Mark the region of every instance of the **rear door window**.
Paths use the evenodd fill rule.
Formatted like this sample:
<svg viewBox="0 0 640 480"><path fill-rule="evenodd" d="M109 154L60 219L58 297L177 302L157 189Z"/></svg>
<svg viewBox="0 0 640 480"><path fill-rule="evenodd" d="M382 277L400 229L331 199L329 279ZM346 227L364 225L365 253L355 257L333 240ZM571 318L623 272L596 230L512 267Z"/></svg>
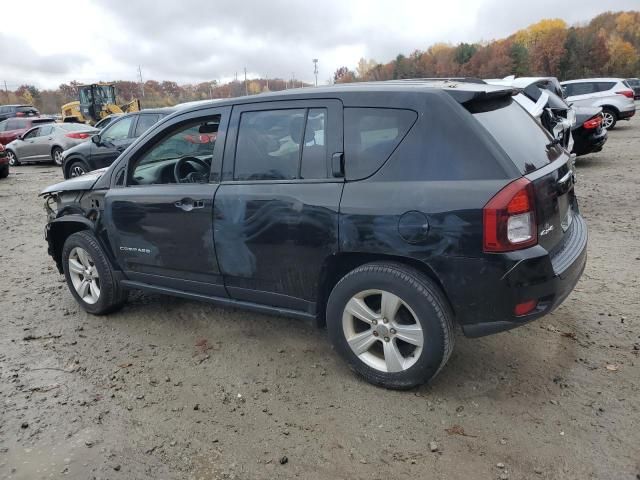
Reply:
<svg viewBox="0 0 640 480"><path fill-rule="evenodd" d="M53 125L45 125L47 126L40 127L39 130L38 136L40 136L51 135L53 132Z"/></svg>
<svg viewBox="0 0 640 480"><path fill-rule="evenodd" d="M300 150L303 133L306 109L289 109L281 110L245 112L241 114L236 150L234 180L289 180L298 178L298 168L300 161Z"/></svg>
<svg viewBox="0 0 640 480"><path fill-rule="evenodd" d="M591 94L596 92L596 84L593 82L582 82L578 83L574 83L565 85L566 90L567 92L567 96L575 96L580 95Z"/></svg>
<svg viewBox="0 0 640 480"><path fill-rule="evenodd" d="M501 108L476 113L472 114L492 136L523 174L532 172L550 163L551 159L546 147L552 140L548 133L519 105L512 100L508 105Z"/></svg>
<svg viewBox="0 0 640 480"><path fill-rule="evenodd" d="M374 173L382 166L399 144L417 119L417 113L411 110L378 108L344 108L344 132L345 170L346 178L350 180L366 178Z"/></svg>
<svg viewBox="0 0 640 480"><path fill-rule="evenodd" d="M115 140L122 140L128 138L133 116L123 118L107 127L103 133L102 132L102 137L106 140L112 141Z"/></svg>
<svg viewBox="0 0 640 480"><path fill-rule="evenodd" d="M137 138L140 136L151 127L158 122L159 118L159 114L141 114L138 119L135 130L134 137Z"/></svg>

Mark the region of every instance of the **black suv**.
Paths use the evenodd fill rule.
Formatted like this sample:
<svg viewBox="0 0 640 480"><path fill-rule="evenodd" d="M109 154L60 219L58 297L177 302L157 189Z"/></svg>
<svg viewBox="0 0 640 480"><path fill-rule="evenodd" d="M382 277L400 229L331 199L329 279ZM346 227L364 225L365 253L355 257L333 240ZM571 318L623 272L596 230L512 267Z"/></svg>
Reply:
<svg viewBox="0 0 640 480"><path fill-rule="evenodd" d="M467 336L479 336L510 329L549 313L568 296L586 265L587 230L574 194L574 172L570 155L512 98L512 89L484 84L403 81L303 89L218 101L189 107L164 119L139 138L110 168L52 186L43 191L50 217L46 230L49 251L78 303L89 312L102 315L122 306L131 288L312 320L327 327L333 345L353 369L369 381L390 388L408 388L428 380L441 370L453 350L455 322Z"/></svg>
<svg viewBox="0 0 640 480"><path fill-rule="evenodd" d="M15 117L24 117L39 116L40 114L36 108L31 105L2 105L0 108L0 121L10 118Z"/></svg>
<svg viewBox="0 0 640 480"><path fill-rule="evenodd" d="M65 178L75 177L96 169L100 169L108 166L137 138L152 126L165 117L177 110L173 108L160 108L156 109L148 109L138 112L115 117L99 134L92 137L91 142L84 142L63 152L62 170Z"/></svg>

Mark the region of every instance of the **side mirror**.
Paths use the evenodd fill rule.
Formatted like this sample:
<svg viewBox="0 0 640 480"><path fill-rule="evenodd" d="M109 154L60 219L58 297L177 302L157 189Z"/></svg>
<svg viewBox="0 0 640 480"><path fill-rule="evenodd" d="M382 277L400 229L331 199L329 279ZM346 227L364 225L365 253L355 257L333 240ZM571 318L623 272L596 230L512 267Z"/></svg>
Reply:
<svg viewBox="0 0 640 480"><path fill-rule="evenodd" d="M91 139L93 143L97 145L98 146L102 145L100 144L102 143L100 134L95 134L97 135L93 135Z"/></svg>

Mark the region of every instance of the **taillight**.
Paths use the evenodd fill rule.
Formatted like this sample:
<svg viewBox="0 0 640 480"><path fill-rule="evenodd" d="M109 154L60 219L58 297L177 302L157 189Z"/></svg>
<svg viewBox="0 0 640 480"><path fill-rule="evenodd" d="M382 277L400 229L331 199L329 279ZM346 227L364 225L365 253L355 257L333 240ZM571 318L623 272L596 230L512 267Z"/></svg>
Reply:
<svg viewBox="0 0 640 480"><path fill-rule="evenodd" d="M504 252L516 250L537 244L537 232L535 216L535 196L533 184L523 177L510 183L497 193L485 206L483 210L483 244L485 252Z"/></svg>
<svg viewBox="0 0 640 480"><path fill-rule="evenodd" d="M602 123L602 115L598 115L588 120L583 123L583 127L586 129L594 129L600 127Z"/></svg>
<svg viewBox="0 0 640 480"><path fill-rule="evenodd" d="M634 94L633 90L624 90L622 91L615 92L617 93L615 94L619 94L632 99L634 98Z"/></svg>
<svg viewBox="0 0 640 480"><path fill-rule="evenodd" d="M537 306L538 302L535 300L530 300L517 304L514 309L514 316L523 316L528 314L535 310Z"/></svg>
<svg viewBox="0 0 640 480"><path fill-rule="evenodd" d="M89 137L90 135L89 133L75 132L71 133L69 133L65 135L66 137L76 139L85 139Z"/></svg>

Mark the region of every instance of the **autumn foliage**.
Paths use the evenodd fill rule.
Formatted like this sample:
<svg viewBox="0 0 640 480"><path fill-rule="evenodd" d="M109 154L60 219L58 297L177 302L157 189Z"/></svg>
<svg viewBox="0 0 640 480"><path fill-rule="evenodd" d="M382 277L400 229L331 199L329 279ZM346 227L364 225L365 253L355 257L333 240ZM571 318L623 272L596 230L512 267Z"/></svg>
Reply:
<svg viewBox="0 0 640 480"><path fill-rule="evenodd" d="M343 66L335 72L333 79L336 83L410 78L453 77L501 78L508 75L527 76L555 76L562 80L597 76L628 77L640 77L640 11L617 12L607 12L595 17L587 25L569 26L561 19L545 19L513 34L507 38L474 44L463 43L456 45L438 43L423 51L417 50L407 56L400 54L392 61L382 64L362 58L354 72Z"/></svg>

